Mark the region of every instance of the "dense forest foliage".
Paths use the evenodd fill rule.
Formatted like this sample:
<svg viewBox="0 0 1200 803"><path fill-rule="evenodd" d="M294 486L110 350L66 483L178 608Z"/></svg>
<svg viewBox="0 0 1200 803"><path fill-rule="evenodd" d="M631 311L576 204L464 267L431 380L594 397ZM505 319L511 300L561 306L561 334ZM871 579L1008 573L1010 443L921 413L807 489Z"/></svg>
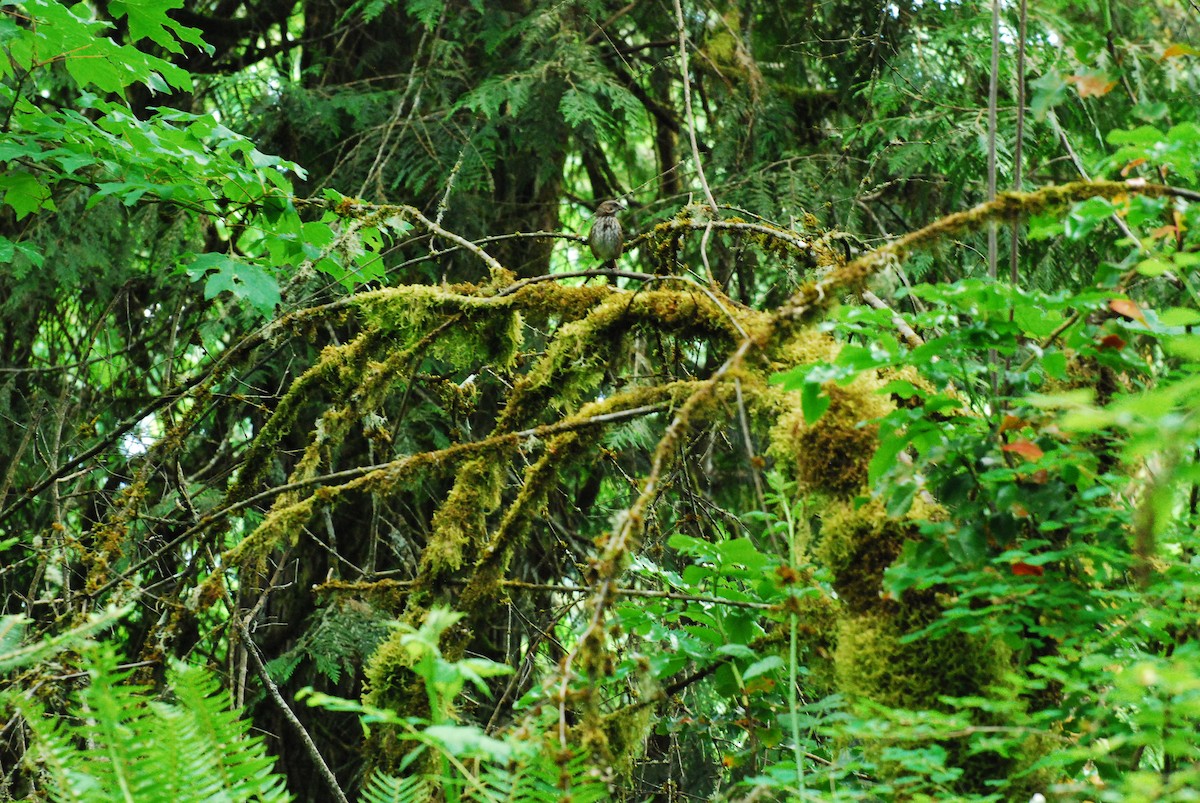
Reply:
<svg viewBox="0 0 1200 803"><path fill-rule="evenodd" d="M1200 786L1200 338L1200 181L1200 7L1192 0L820 0L92 0L0 0L0 800L89 801L1196 800ZM589 248L588 231L611 220L618 200L623 253Z"/></svg>

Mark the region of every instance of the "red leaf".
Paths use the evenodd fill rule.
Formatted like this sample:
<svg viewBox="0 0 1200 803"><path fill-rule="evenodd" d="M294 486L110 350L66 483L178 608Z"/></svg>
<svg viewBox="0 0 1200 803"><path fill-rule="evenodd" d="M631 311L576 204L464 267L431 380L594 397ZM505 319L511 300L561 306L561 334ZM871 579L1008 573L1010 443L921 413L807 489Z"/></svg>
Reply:
<svg viewBox="0 0 1200 803"><path fill-rule="evenodd" d="M1094 74L1073 75L1066 78L1067 82L1075 84L1078 93L1081 98L1086 98L1092 96L1103 96L1113 89L1118 82L1111 80L1103 73L1092 73Z"/></svg>
<svg viewBox="0 0 1200 803"><path fill-rule="evenodd" d="M1005 415L999 430L999 433L1003 434L1005 432L1012 430L1018 430L1024 427L1027 422L1020 418L1010 415Z"/></svg>
<svg viewBox="0 0 1200 803"><path fill-rule="evenodd" d="M1164 60L1184 55L1196 56L1200 55L1200 51L1193 47L1183 44L1172 44L1164 50L1160 60Z"/></svg>
<svg viewBox="0 0 1200 803"><path fill-rule="evenodd" d="M1135 168L1143 164L1148 161L1145 157L1141 157L1132 160L1123 167L1120 174L1124 179Z"/></svg>
<svg viewBox="0 0 1200 803"><path fill-rule="evenodd" d="M1120 350L1125 347L1126 343L1118 334L1108 334L1100 339L1099 343L1101 350L1108 349Z"/></svg>
<svg viewBox="0 0 1200 803"><path fill-rule="evenodd" d="M1127 318L1138 320L1145 324L1146 320L1142 312L1135 302L1127 299L1110 299L1109 306L1111 310Z"/></svg>
<svg viewBox="0 0 1200 803"><path fill-rule="evenodd" d="M1033 461L1041 458L1044 454L1043 450L1033 443L1027 440L1022 440L1006 444L1001 447L1003 451L1017 453L1028 460Z"/></svg>
<svg viewBox="0 0 1200 803"><path fill-rule="evenodd" d="M1020 576L1037 576L1039 577L1044 575L1044 570L1042 566L1038 565L1031 565L1021 561L1017 561L1011 564L1011 570L1013 575Z"/></svg>

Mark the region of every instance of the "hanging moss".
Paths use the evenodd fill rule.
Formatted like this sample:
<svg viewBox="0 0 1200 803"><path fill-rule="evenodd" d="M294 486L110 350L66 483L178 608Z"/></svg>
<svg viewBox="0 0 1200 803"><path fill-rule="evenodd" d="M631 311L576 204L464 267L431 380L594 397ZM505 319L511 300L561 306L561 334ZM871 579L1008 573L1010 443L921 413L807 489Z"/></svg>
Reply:
<svg viewBox="0 0 1200 803"><path fill-rule="evenodd" d="M468 288L444 288L437 286L407 285L362 294L358 299L358 306L367 327L407 346L414 344L436 330L438 334L423 345L429 357L443 361L457 371L485 363L507 371L511 368L524 340L519 313L510 303L498 304L492 298L460 292Z"/></svg>
<svg viewBox="0 0 1200 803"><path fill-rule="evenodd" d="M476 458L463 465L449 494L434 515L432 533L421 557L421 569L424 586L436 582L436 578L457 570L462 566L465 552L470 548L473 554L486 539L486 515L500 506L500 494L505 462L509 454L507 450Z"/></svg>

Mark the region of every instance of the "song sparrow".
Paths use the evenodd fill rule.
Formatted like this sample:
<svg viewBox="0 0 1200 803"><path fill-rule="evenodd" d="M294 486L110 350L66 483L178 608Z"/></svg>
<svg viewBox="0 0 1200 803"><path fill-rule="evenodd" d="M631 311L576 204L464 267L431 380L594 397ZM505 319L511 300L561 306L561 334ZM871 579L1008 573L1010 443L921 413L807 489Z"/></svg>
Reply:
<svg viewBox="0 0 1200 803"><path fill-rule="evenodd" d="M621 225L615 215L624 208L619 201L603 201L596 210L592 227L588 237L588 243L594 256L603 262L613 262L622 254L624 234Z"/></svg>

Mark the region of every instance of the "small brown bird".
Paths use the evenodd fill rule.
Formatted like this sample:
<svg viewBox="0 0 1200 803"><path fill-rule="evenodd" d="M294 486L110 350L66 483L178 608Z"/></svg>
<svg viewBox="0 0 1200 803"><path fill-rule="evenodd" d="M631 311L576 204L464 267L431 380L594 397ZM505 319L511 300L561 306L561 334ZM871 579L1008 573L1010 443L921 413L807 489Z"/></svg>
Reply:
<svg viewBox="0 0 1200 803"><path fill-rule="evenodd" d="M622 254L624 237L622 227L615 214L624 208L620 202L609 200L601 203L595 211L593 224L588 237L588 243L594 256L604 262L613 262Z"/></svg>

